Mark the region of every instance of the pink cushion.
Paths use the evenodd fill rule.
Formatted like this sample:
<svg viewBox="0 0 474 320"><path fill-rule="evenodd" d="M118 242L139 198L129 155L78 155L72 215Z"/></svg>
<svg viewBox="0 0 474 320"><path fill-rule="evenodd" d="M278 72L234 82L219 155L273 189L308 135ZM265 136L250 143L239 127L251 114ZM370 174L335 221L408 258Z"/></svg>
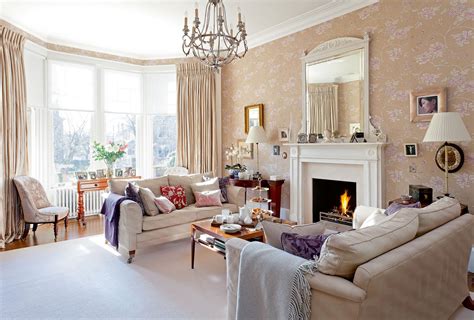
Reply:
<svg viewBox="0 0 474 320"><path fill-rule="evenodd" d="M154 200L155 203L161 213L169 213L175 210L176 210L176 208L174 204L167 198L163 196L159 196L161 197L156 197Z"/></svg>
<svg viewBox="0 0 474 320"><path fill-rule="evenodd" d="M218 190L206 191L198 192L194 192L195 198L196 198L196 202L195 206L198 207L220 206L222 206L221 197L221 192L219 188Z"/></svg>

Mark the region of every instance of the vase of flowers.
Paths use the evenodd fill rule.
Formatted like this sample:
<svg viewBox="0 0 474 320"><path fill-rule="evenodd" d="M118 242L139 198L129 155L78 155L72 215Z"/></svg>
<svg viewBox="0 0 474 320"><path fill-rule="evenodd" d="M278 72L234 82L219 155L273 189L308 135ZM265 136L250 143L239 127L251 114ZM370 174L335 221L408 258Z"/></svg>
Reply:
<svg viewBox="0 0 474 320"><path fill-rule="evenodd" d="M111 178L113 176L114 166L115 162L126 154L126 150L128 145L124 143L116 143L112 141L105 145L94 141L93 148L93 156L94 160L98 161L103 160L107 167L107 172L106 174L107 178Z"/></svg>

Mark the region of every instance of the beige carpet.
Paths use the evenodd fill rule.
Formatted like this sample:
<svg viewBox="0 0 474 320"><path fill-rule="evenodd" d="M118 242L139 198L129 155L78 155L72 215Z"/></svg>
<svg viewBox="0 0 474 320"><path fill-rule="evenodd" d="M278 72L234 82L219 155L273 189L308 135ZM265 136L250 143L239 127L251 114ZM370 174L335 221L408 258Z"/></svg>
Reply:
<svg viewBox="0 0 474 320"><path fill-rule="evenodd" d="M197 245L196 252L196 269L190 270L190 246L189 239L143 249L139 251L134 263L129 265L112 249L104 243L103 235L44 245L0 253L0 319L16 318L21 319L55 318L70 319L116 318L124 319L137 318L182 319L224 319L226 315L225 262L224 258ZM474 313L461 307L451 319L474 319Z"/></svg>

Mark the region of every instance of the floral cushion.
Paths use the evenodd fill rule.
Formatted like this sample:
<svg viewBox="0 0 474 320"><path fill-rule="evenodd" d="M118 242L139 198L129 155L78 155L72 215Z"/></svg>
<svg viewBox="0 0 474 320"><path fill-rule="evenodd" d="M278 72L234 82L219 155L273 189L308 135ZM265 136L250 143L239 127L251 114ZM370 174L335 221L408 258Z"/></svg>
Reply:
<svg viewBox="0 0 474 320"><path fill-rule="evenodd" d="M308 260L313 259L317 260L319 256L324 242L331 234L307 235L300 235L296 233L288 233L284 232L281 236L281 243L284 251L289 253L303 258Z"/></svg>
<svg viewBox="0 0 474 320"><path fill-rule="evenodd" d="M176 209L181 209L187 206L186 196L185 189L180 185L176 185L178 186L161 186L160 189L161 190L161 194L169 200L175 205Z"/></svg>

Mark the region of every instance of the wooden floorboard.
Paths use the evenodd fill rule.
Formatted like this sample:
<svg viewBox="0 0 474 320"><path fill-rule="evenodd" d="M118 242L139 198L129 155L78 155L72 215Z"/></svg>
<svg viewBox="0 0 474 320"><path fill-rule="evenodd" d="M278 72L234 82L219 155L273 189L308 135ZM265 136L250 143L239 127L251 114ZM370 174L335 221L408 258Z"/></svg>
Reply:
<svg viewBox="0 0 474 320"><path fill-rule="evenodd" d="M63 221L58 224L58 234L56 242L63 241L96 235L104 233L104 220L102 215L86 216L86 226L81 226L76 219L69 219L67 231L65 230ZM0 247L0 251L5 251L39 245L43 244L54 243L54 239L53 224L40 224L34 234L31 228L28 236L24 239L15 241L6 245L6 248L2 249Z"/></svg>

